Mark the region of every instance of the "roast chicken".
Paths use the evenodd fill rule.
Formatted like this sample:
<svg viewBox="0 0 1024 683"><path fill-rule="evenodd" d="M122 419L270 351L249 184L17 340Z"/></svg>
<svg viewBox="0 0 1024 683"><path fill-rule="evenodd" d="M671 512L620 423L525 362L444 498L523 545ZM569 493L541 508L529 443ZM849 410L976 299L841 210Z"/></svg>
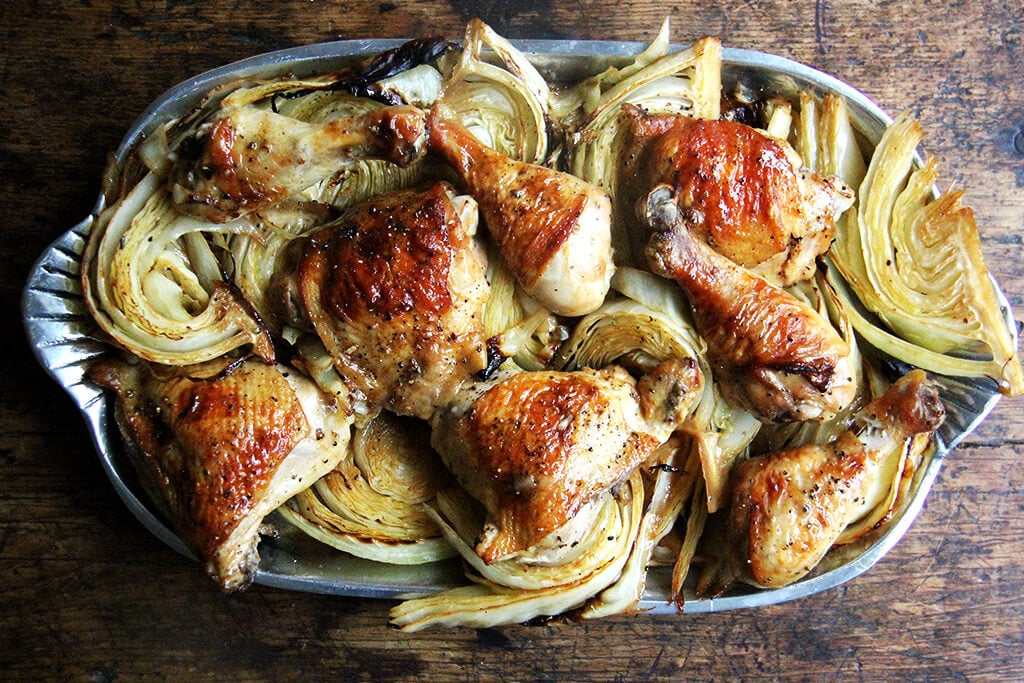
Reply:
<svg viewBox="0 0 1024 683"><path fill-rule="evenodd" d="M707 342L709 359L724 396L768 422L829 419L850 404L856 393L856 375L849 345L818 312L794 296L716 252L698 237L700 219L695 209L681 209L672 189L663 185L652 190L642 205L643 215L653 231L648 247L648 260L654 273L675 280L690 300L697 330Z"/></svg>
<svg viewBox="0 0 1024 683"><path fill-rule="evenodd" d="M420 108L404 105L385 107L355 116L331 118L321 123L308 123L251 105L229 108L204 128L201 137L188 140L179 147L172 196L179 210L217 222L223 222L270 207L335 174L354 160L379 159L406 166L419 159L424 152L426 115Z"/></svg>
<svg viewBox="0 0 1024 683"><path fill-rule="evenodd" d="M801 159L789 144L749 126L726 120L701 120L678 115L650 115L631 105L623 105L630 121L633 138L631 152L624 157L623 201L631 205L654 187L663 184L672 188L677 202L692 218L690 232L720 254L778 286L787 286L813 276L817 258L828 250L835 234L835 219L853 204L854 193L843 181L835 177L823 178L801 167Z"/></svg>
<svg viewBox="0 0 1024 683"><path fill-rule="evenodd" d="M447 404L463 383L488 366L487 342L482 328L481 310L489 291L484 272L485 262L473 239L476 228L476 203L466 196L456 196L449 185L440 182L425 191L401 190L370 199L345 217L311 234L298 270L298 285L305 314L334 360L335 367L358 397L402 415L428 419L436 409Z"/></svg>
<svg viewBox="0 0 1024 683"><path fill-rule="evenodd" d="M555 313L568 316L584 315L599 307L607 294L613 269L611 242L611 200L603 190L574 176L510 158L482 144L456 119L445 114L444 106L434 106L428 118L428 149L444 158L457 173L469 192L478 201L483 220L506 263L525 292Z"/></svg>
<svg viewBox="0 0 1024 683"><path fill-rule="evenodd" d="M864 502L886 454L918 435L929 435L941 425L945 414L935 386L927 381L924 372L916 369L899 380L883 395L860 411L854 426L830 443L804 446L750 459L737 466L732 473L728 525L728 549L733 554L734 568L742 579L763 587L781 587L806 575L821 559L848 525L867 512Z"/></svg>
<svg viewBox="0 0 1024 683"><path fill-rule="evenodd" d="M110 358L90 367L90 378L116 394L116 417L128 439L137 447L136 470L154 500L163 503L164 512L183 539L204 564L207 572L225 591L244 588L252 581L259 561L257 549L262 521L271 511L333 469L346 454L352 418L346 396L327 396L310 380L287 367L250 360L237 362L217 361L203 367L171 368Z"/></svg>
<svg viewBox="0 0 1024 683"><path fill-rule="evenodd" d="M538 544L555 555L574 540L573 532L559 532L575 520L578 531L586 509L598 496L623 480L671 435L688 414L700 387L701 376L693 361L672 360L662 364L636 382L621 366L571 372L538 371L505 373L488 381L467 384L451 404L433 416L432 444L462 486L484 506L489 517L474 549L486 563L527 555Z"/></svg>

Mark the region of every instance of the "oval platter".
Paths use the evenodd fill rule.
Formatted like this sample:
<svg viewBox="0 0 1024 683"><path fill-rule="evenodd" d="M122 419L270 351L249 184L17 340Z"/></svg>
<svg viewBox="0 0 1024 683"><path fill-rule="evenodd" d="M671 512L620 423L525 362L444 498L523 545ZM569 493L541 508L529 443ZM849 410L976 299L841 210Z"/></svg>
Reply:
<svg viewBox="0 0 1024 683"><path fill-rule="evenodd" d="M113 420L113 404L107 394L84 378L90 361L111 349L94 327L82 297L80 263L87 236L105 201L100 197L91 215L58 238L40 257L30 275L22 300L23 323L38 361L71 398L86 420L101 464L123 502L148 530L181 554L192 554L156 511L136 480L123 440ZM938 378L948 414L933 455L918 473L908 500L883 531L828 557L811 576L786 587L770 591L741 587L713 600L686 594L684 613L701 613L781 603L835 587L863 573L880 559L900 540L920 511L945 457L990 411L1000 396L993 381ZM350 556L313 541L287 524L280 524L281 534L261 541L257 583L292 590L347 596L400 599L423 595L465 583L460 564L454 560L410 567L386 565ZM133 124L115 153L115 163L122 164L134 147L161 122L184 114L214 87L245 77L269 78L287 73L301 75L334 70L350 61L402 45L399 40L357 40L322 43L258 55L208 72L177 85L158 98ZM793 98L802 89L820 96L831 92L845 97L855 129L873 146L892 119L864 94L842 81L809 67L784 58L748 50L724 48L721 80L726 91L742 90L756 96ZM512 40L545 74L560 80L579 79L641 52L646 45L636 42ZM666 570L652 569L640 609L655 613L676 613L677 607L669 602L670 578ZM1003 296L1008 326L1015 328Z"/></svg>

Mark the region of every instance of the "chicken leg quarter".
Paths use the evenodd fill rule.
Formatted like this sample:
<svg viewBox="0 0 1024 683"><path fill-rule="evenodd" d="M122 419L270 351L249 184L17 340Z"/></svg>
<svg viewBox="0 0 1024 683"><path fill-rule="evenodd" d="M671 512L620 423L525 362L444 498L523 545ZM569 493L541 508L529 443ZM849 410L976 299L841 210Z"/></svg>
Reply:
<svg viewBox="0 0 1024 683"><path fill-rule="evenodd" d="M743 580L765 587L780 587L801 578L817 564L847 526L868 511L863 505L886 454L916 435L932 433L944 420L944 409L935 386L926 381L924 372L916 369L896 382L887 392L860 411L854 427L827 444L814 444L753 458L738 465L732 475L728 536L736 572Z"/></svg>
<svg viewBox="0 0 1024 683"><path fill-rule="evenodd" d="M693 210L680 210L670 187L660 185L647 196L643 209L646 220L654 232L648 245L648 258L653 272L675 280L687 295L693 307L696 327L708 344L708 357L713 361L715 374L725 395L766 421L826 420L847 406L855 397L856 383L850 346L819 313L784 290L774 286L716 252L692 234Z"/></svg>
<svg viewBox="0 0 1024 683"><path fill-rule="evenodd" d="M490 516L475 549L488 564L524 552L566 526L587 504L625 478L675 431L688 415L701 386L701 376L693 360L669 360L656 367L651 373L636 381L620 366L572 372L543 371L507 373L486 382L466 385L450 406L437 412L432 421L432 444L463 487L484 506ZM565 545L571 542L568 534L560 534Z"/></svg>

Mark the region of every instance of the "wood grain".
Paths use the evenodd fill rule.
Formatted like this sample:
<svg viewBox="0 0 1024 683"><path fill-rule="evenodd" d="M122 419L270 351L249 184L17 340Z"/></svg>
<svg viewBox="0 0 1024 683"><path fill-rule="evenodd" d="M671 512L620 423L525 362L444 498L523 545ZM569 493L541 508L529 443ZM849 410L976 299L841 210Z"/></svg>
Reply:
<svg viewBox="0 0 1024 683"><path fill-rule="evenodd" d="M654 680L683 678L1017 679L1024 677L1024 413L1021 402L1003 401L970 439L949 456L924 510L904 540L873 569L845 586L796 602L750 611L679 617L618 617L581 625L442 630L406 635L386 626L389 602L308 595L258 586L241 595L219 595L193 563L167 549L130 516L104 477L78 413L37 366L16 322L3 328L0 396L0 675L7 679L133 680L138 678L272 680L337 678L343 680ZM909 107L928 130L925 148L940 157L944 180L964 187L977 215L990 268L1020 315L1024 307L1024 87L1024 7L1018 0L929 2L793 0L652 3L630 0L487 2L428 0L417 3L289 0L275 3L85 0L73 3L10 1L0 6L0 169L3 216L0 226L0 291L5 311L15 311L31 264L48 243L91 211L106 158L137 114L166 88L200 71L268 50L338 38L460 35L466 20L479 15L508 37L647 40L668 13L678 43L711 33L729 45L775 52L815 66L858 86L892 113Z"/></svg>

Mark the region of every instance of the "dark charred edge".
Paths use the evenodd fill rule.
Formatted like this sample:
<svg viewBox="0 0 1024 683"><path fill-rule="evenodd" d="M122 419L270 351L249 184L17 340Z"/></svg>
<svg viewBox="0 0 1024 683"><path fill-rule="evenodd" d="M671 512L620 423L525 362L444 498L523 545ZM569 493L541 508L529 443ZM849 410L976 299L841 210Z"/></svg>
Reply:
<svg viewBox="0 0 1024 683"><path fill-rule="evenodd" d="M834 360L826 357L806 362L785 362L768 365L769 369L780 371L792 375L804 377L813 388L822 393L827 392L831 386L836 373Z"/></svg>
<svg viewBox="0 0 1024 683"><path fill-rule="evenodd" d="M277 362L276 352L278 345L270 329L252 303L242 292L238 286L229 280L218 280L214 282L215 287L221 286L227 289L245 314L252 319L260 335L267 343L263 350L259 349L256 341L251 344L254 355L267 364L273 364Z"/></svg>
<svg viewBox="0 0 1024 683"><path fill-rule="evenodd" d="M476 374L482 380L487 380L491 378L508 357L502 353L500 335L496 335L488 339L486 343L487 359L487 366Z"/></svg>
<svg viewBox="0 0 1024 683"><path fill-rule="evenodd" d="M271 108L276 113L278 100L287 100L299 98L318 91L343 91L355 96L365 97L390 105L405 104L401 98L380 88L375 82L390 77L419 65L431 63L455 48L455 43L439 37L411 40L396 48L379 53L370 60L354 66L349 70L341 74L338 80L320 87L310 87L274 94L271 100Z"/></svg>
<svg viewBox="0 0 1024 683"><path fill-rule="evenodd" d="M765 129L768 123L767 106L767 101L763 99L745 102L735 95L723 95L721 99L721 119L727 120L760 129Z"/></svg>

